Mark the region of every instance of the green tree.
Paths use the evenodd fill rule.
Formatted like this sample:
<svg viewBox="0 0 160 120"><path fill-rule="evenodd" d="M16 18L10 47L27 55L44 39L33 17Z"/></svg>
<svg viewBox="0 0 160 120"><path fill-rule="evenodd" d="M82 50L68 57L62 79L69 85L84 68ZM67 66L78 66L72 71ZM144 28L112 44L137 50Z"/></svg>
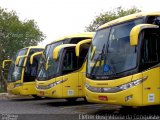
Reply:
<svg viewBox="0 0 160 120"><path fill-rule="evenodd" d="M18 16L16 12L14 11L10 11L10 12L5 9L1 8L0 9L0 67L2 64L2 62L4 59L11 58L15 52L16 52L20 49L24 47L36 45L43 40L44 40L45 37L43 33L42 33L37 25L37 23L33 20L27 20L21 21ZM2 81L2 74L0 74L1 79ZM0 68L0 73L1 71L1 66Z"/></svg>
<svg viewBox="0 0 160 120"><path fill-rule="evenodd" d="M121 17L135 13L140 12L142 11L140 10L135 7L133 7L129 9L125 9L121 7L118 7L112 11L103 12L99 14L99 15L95 17L93 21L87 26L85 27L85 31L92 32L90 31L95 31L97 28L103 24L104 24L110 21L118 18Z"/></svg>
<svg viewBox="0 0 160 120"><path fill-rule="evenodd" d="M1 64L2 60L7 59L7 58L12 56L13 54L13 53L22 48L25 47L33 45L37 45L37 43L41 42L45 37L43 33L42 33L38 27L36 22L34 20L30 20L20 21L18 16L17 15L15 11L8 12L7 10L0 8L0 62Z"/></svg>

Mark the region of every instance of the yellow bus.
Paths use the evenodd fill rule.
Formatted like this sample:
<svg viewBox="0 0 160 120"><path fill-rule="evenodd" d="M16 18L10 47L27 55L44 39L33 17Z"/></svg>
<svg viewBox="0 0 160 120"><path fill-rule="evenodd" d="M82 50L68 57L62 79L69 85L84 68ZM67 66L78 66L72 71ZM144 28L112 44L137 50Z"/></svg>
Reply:
<svg viewBox="0 0 160 120"><path fill-rule="evenodd" d="M87 33L82 33L70 35L59 39L52 43L47 45L44 51L42 56L42 60L40 62L40 68L39 68L37 77L36 84L37 95L42 97L42 96L46 97L55 98L65 98L69 101L74 101L79 97L84 97L84 91L83 87L85 74L85 67L86 69L85 62L85 58L89 48L91 42L91 38L92 38L94 33L92 32L85 32Z"/></svg>
<svg viewBox="0 0 160 120"><path fill-rule="evenodd" d="M35 79L37 74L38 64L40 57L40 56L35 57L33 64L30 64L30 56L38 52L42 52L44 48L42 47L35 46L31 46L29 47L28 47L21 49L15 54L11 60L4 60L3 63L2 67L5 68L6 61L7 62L11 62L8 74L7 83L7 91L9 94L22 95L32 95L33 97L38 98L37 94L36 96L35 83Z"/></svg>
<svg viewBox="0 0 160 120"><path fill-rule="evenodd" d="M96 32L95 36L92 41L91 46L89 50L87 61L87 66L85 86L85 96L89 102L99 103L114 104L125 106L131 106L135 107L138 106L142 106L155 105L160 104L160 45L160 31L159 27L160 23L160 12L149 12L147 13L140 13L134 14L117 19L100 26Z"/></svg>

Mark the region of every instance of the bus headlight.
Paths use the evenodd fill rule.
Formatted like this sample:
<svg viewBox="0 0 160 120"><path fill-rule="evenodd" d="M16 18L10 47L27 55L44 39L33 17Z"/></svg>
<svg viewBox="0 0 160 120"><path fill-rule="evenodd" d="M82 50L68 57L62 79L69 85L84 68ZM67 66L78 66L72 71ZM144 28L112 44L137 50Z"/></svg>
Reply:
<svg viewBox="0 0 160 120"><path fill-rule="evenodd" d="M49 84L48 87L49 88L53 87L63 82L63 80L59 80L59 81Z"/></svg>
<svg viewBox="0 0 160 120"><path fill-rule="evenodd" d="M86 83L85 86L87 89L93 92L108 93L113 93L128 89L134 86L138 85L143 82L143 81L147 79L147 76L143 77L145 78L138 79L136 80L122 85L110 88L103 88L90 86L90 85Z"/></svg>
<svg viewBox="0 0 160 120"><path fill-rule="evenodd" d="M124 84L120 86L117 87L121 90L125 90L132 87L137 85L141 83L148 78L147 77L146 75L145 77L131 82L126 84Z"/></svg>
<svg viewBox="0 0 160 120"><path fill-rule="evenodd" d="M17 87L24 85L21 83L15 83L14 86L14 88Z"/></svg>
<svg viewBox="0 0 160 120"><path fill-rule="evenodd" d="M87 89L93 92L100 92L100 90L101 88L94 87L89 85L89 84L86 83L85 86Z"/></svg>
<svg viewBox="0 0 160 120"><path fill-rule="evenodd" d="M61 83L65 82L65 80L61 80L57 81L48 85L44 86L40 85L36 85L37 89L48 89L53 87Z"/></svg>
<svg viewBox="0 0 160 120"><path fill-rule="evenodd" d="M91 86L89 84L85 84L85 87L89 90L93 92L102 93L111 93L118 92L119 91L118 87L108 88L102 88L98 87L100 88Z"/></svg>

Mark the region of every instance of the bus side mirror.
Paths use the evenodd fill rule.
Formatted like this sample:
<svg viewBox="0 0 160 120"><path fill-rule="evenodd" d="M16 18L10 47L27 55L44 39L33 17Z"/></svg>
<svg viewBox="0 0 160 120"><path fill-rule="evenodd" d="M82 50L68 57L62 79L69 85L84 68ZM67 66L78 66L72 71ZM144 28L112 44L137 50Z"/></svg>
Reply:
<svg viewBox="0 0 160 120"><path fill-rule="evenodd" d="M2 69L4 69L7 62L8 63L13 61L11 60L3 60L2 65Z"/></svg>
<svg viewBox="0 0 160 120"><path fill-rule="evenodd" d="M59 52L61 49L58 45L57 48L56 46L54 50L53 48L52 55L53 59L56 60L58 59L59 53Z"/></svg>
<svg viewBox="0 0 160 120"><path fill-rule="evenodd" d="M148 24L140 24L138 25L137 25L131 29L130 36L130 44L131 46L135 46L138 45L138 38L141 31L148 28L159 28L159 26L158 25Z"/></svg>
<svg viewBox="0 0 160 120"><path fill-rule="evenodd" d="M76 44L63 44L61 45L60 45L54 48L52 52L52 56L54 60L57 60L59 55L59 52L63 49L69 47L76 47Z"/></svg>
<svg viewBox="0 0 160 120"><path fill-rule="evenodd" d="M33 54L30 56L30 64L33 64L33 61L35 57L43 54L43 52L37 52Z"/></svg>
<svg viewBox="0 0 160 120"><path fill-rule="evenodd" d="M18 56L16 59L16 63L15 61L16 66L22 66L23 68L23 65L24 61L23 63L24 59L28 56L26 55L22 55L24 56Z"/></svg>
<svg viewBox="0 0 160 120"><path fill-rule="evenodd" d="M77 57L79 57L80 49L81 45L88 43L91 43L91 39L85 39L87 40L83 40L79 42L78 42L75 48L75 52Z"/></svg>

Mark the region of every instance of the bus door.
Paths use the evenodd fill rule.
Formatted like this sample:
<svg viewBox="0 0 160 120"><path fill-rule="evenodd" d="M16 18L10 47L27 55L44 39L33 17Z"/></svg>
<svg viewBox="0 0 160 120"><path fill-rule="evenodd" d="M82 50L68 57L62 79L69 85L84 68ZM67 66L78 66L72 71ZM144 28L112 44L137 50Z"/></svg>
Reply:
<svg viewBox="0 0 160 120"><path fill-rule="evenodd" d="M78 86L77 88L78 84L79 76L79 72L77 71L78 67L77 65L78 61L78 60L75 54L75 47L73 47L65 49L63 62L62 63L62 70L63 80L66 82L63 82L63 89L62 87L63 93L63 97L78 97Z"/></svg>
<svg viewBox="0 0 160 120"><path fill-rule="evenodd" d="M141 53L140 64L140 70L141 70L143 75L143 79L147 79L143 81L143 85L142 89L143 93L143 105L148 105L159 104L160 102L160 64L160 38L159 33L160 33L158 29L146 29L142 31L140 35L143 36L142 39Z"/></svg>
<svg viewBox="0 0 160 120"><path fill-rule="evenodd" d="M23 81L23 90L25 90L30 93L35 93L36 95L35 84L35 80L37 75L38 65L40 58L41 55L38 55L34 57L33 62L34 63L30 64L30 56L35 53L39 51L35 51L34 49L31 49L27 59L24 69L24 73L23 76L24 74Z"/></svg>
<svg viewBox="0 0 160 120"><path fill-rule="evenodd" d="M81 97L85 96L84 95L84 82L86 78L86 56L88 52L89 47L91 42L91 39L88 39L84 40L80 42L76 45L76 55L78 58L78 64L79 74L78 87L77 85L78 89L78 95Z"/></svg>

